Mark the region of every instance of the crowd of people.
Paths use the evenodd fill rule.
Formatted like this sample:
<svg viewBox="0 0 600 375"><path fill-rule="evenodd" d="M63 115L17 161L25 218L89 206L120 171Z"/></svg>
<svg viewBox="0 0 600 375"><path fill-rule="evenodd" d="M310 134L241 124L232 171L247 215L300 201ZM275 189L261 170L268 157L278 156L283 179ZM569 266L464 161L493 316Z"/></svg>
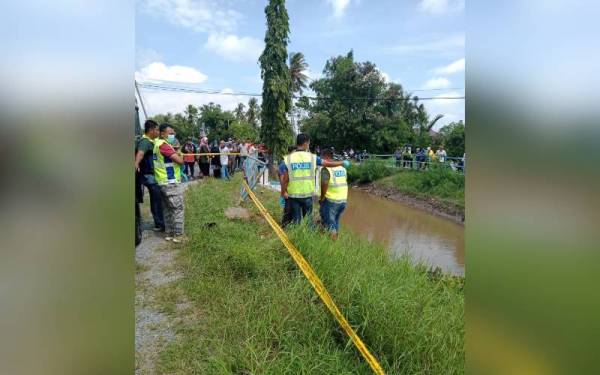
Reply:
<svg viewBox="0 0 600 375"><path fill-rule="evenodd" d="M155 231L165 233L165 240L178 243L184 240L184 214L183 191L182 183L195 179L211 177L229 180L237 170L241 169L244 162L248 157L264 159L264 147L255 144L249 140L241 141L232 139L224 140L214 140L211 144L206 137L201 137L196 144L193 138L187 138L183 145L179 141L172 126L166 123L160 125L152 120L146 120L144 127L144 134L136 143L135 152L136 192L136 201L140 203L143 199L143 185L148 190ZM196 174L196 164L198 164L198 173Z"/></svg>

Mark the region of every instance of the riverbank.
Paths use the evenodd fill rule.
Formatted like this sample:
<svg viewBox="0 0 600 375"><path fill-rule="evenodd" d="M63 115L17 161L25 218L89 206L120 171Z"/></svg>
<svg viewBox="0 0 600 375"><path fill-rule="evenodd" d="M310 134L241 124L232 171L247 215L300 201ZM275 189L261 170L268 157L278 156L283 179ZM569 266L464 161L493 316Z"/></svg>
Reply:
<svg viewBox="0 0 600 375"><path fill-rule="evenodd" d="M439 216L452 221L460 225L464 225L464 208L450 202L444 201L431 197L418 196L414 194L402 191L393 185L389 178L374 182L361 185L356 185L355 188L360 189L374 195L407 205L408 206L423 210L435 215Z"/></svg>
<svg viewBox="0 0 600 375"><path fill-rule="evenodd" d="M349 180L355 187L373 194L420 209L453 221L464 226L465 209L464 200L464 176L449 169L435 166L426 171L420 171L397 169L382 161L368 161L359 165L353 164L349 171Z"/></svg>
<svg viewBox="0 0 600 375"><path fill-rule="evenodd" d="M330 315L275 235L249 201L242 205L251 213L247 218L228 219L224 211L238 202L240 185L239 175L231 182L210 180L199 186L192 187L186 194L186 231L189 241L183 245L178 261L183 277L176 282L200 317L180 330L175 341L168 344L160 357L158 369L167 373L318 373L329 374L372 373ZM344 230L339 241L334 243L327 236L302 226L289 231L289 236L312 265L327 287L340 308L388 373L439 373L456 374L464 372L464 279L428 273L426 267L412 265L408 259L403 258L393 261L384 247L372 244ZM277 202L277 193L260 189L258 196L276 219L281 210Z"/></svg>

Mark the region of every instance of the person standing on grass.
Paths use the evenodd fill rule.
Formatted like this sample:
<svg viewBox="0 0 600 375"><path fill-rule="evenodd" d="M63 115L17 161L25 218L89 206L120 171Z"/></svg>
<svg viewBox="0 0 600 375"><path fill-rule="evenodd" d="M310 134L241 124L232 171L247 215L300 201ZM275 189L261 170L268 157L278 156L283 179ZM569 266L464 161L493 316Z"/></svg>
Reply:
<svg viewBox="0 0 600 375"><path fill-rule="evenodd" d="M194 154L196 153L196 148L192 141L191 137L186 140L186 141L182 148L183 156L185 164L184 168L184 172L191 180L194 175L195 164L196 158Z"/></svg>
<svg viewBox="0 0 600 375"><path fill-rule="evenodd" d="M346 169L341 165L336 167L326 167L321 169L321 193L319 201L320 203L320 214L322 223L325 229L329 231L332 239L337 240L339 229L340 218L346 206L348 192L347 179L347 174ZM325 148L321 153L321 157L324 161L331 162L333 159L333 150Z"/></svg>
<svg viewBox="0 0 600 375"><path fill-rule="evenodd" d="M235 163L236 157L235 155L229 155L229 161L228 166L229 164L228 172L230 177L234 177L236 167ZM228 148L230 153L235 153L236 151L235 142L228 142L230 143L226 144L227 148Z"/></svg>
<svg viewBox="0 0 600 375"><path fill-rule="evenodd" d="M213 155L210 160L211 160L212 167L213 171L213 177L218 178L222 177L221 176L221 171L220 156L218 155ZM219 154L219 149L217 141L215 140L210 150L211 154Z"/></svg>
<svg viewBox="0 0 600 375"><path fill-rule="evenodd" d="M165 240L180 243L184 238L184 215L183 186L181 183L181 167L184 163L183 157L172 146L176 141L174 129L166 123L159 126L160 138L155 141L153 152L154 170L155 178L160 188L162 196L162 205L164 214L166 235Z"/></svg>
<svg viewBox="0 0 600 375"><path fill-rule="evenodd" d="M288 199L286 199L282 196L280 196L280 204L283 208L282 223L282 229L292 222L292 213L291 206ZM285 169L285 160L288 155L293 152L297 148L294 145L288 146L287 154L283 158L278 167L278 175L280 184L280 188L283 184L282 180L283 176L281 171Z"/></svg>
<svg viewBox="0 0 600 375"><path fill-rule="evenodd" d="M299 133L296 139L296 150L285 157L285 162L279 170L281 176L281 197L288 199L291 206L292 216L292 222L296 224L300 223L303 218L312 214L312 198L315 191L315 179L318 166L328 167L349 166L348 160L342 161L324 160L309 151L310 143L310 138L308 134L304 133Z"/></svg>
<svg viewBox="0 0 600 375"><path fill-rule="evenodd" d="M244 142L245 141L241 141L239 146L240 152L240 158L241 160L240 165L243 166L246 159L248 155L248 149L247 145L248 141Z"/></svg>
<svg viewBox="0 0 600 375"><path fill-rule="evenodd" d="M208 177L210 172L210 168L209 157L206 155L200 155L198 158L198 163L202 176ZM200 154L210 153L210 149L208 145L208 140L206 137L202 137L200 141L199 150L198 150Z"/></svg>
<svg viewBox="0 0 600 375"><path fill-rule="evenodd" d="M444 163L446 159L447 155L447 154L443 146L441 146L436 153L437 158L440 163Z"/></svg>
<svg viewBox="0 0 600 375"><path fill-rule="evenodd" d="M154 142L159 136L159 124L152 120L146 120L144 127L145 135L136 143L135 166L136 172L140 174L140 178L144 186L148 189L150 198L150 205L154 223L153 231L164 231L165 229L161 199L161 192L154 175L153 156Z"/></svg>
<svg viewBox="0 0 600 375"><path fill-rule="evenodd" d="M229 155L226 154L229 153L229 149L226 145L224 140L221 140L220 143L219 153L222 154L218 157L220 158L221 172L221 179L225 180L230 180L229 174L228 173Z"/></svg>
<svg viewBox="0 0 600 375"><path fill-rule="evenodd" d="M395 166L400 169L402 156L402 151L400 147L397 147L397 148L394 155L395 157Z"/></svg>

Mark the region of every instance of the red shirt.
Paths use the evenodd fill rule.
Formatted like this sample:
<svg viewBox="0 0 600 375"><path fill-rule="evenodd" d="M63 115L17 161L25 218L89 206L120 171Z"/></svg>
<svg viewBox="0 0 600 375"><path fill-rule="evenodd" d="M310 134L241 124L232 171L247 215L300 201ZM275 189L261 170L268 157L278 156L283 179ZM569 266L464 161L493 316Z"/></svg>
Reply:
<svg viewBox="0 0 600 375"><path fill-rule="evenodd" d="M166 158L170 158L170 156L171 156L176 153L176 152L171 145L165 142L166 143L161 144L159 148L160 151L162 155Z"/></svg>

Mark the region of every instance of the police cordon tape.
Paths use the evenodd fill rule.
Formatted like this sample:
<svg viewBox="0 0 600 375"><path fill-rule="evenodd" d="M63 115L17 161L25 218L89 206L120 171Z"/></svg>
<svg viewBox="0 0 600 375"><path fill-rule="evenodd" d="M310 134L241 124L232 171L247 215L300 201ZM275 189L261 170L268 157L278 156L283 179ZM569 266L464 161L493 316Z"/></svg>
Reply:
<svg viewBox="0 0 600 375"><path fill-rule="evenodd" d="M182 153L183 156L208 156L227 155L242 155L239 153Z"/></svg>
<svg viewBox="0 0 600 375"><path fill-rule="evenodd" d="M342 328L350 338L363 357L370 366L374 373L381 375L385 374L381 366L375 357L370 352L364 343L351 326L347 320L338 308L331 296L320 279L310 265L295 246L289 239L284 231L272 217L255 195L245 179L243 184L249 196L256 206L262 215L270 225L282 242L296 263L317 293Z"/></svg>

